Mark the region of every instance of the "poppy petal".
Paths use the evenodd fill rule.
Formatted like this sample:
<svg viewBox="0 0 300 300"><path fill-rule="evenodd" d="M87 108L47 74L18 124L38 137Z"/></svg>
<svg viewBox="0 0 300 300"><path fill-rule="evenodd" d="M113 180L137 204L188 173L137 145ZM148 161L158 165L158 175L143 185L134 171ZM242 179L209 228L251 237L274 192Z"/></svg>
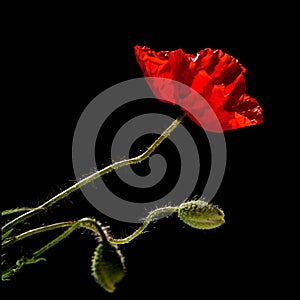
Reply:
<svg viewBox="0 0 300 300"><path fill-rule="evenodd" d="M175 105L179 105L188 115L191 119L206 130L217 131L217 126L213 126L213 122L217 122L209 114L205 103L191 93L191 89L200 94L205 100L218 118L223 131L231 130L262 123L263 120L262 109L257 100L245 93L246 87L244 76L246 69L233 57L219 49L215 50L208 48L199 51L196 55L184 53L182 49L178 49L173 51L160 51L156 52L145 46L135 45L134 50L137 61L145 77L165 78L180 82L188 87L184 89L183 85L171 85L169 81L164 82L152 80L147 81L154 95L158 100ZM201 115L201 122L199 122L199 118L195 117Z"/></svg>

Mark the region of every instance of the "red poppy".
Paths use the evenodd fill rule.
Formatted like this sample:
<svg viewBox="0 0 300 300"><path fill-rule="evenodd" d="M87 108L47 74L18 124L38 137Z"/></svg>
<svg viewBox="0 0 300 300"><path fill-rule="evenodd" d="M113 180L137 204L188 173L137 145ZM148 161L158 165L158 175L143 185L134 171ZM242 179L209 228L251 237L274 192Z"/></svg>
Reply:
<svg viewBox="0 0 300 300"><path fill-rule="evenodd" d="M256 99L245 93L246 86L244 76L246 69L235 58L220 50L213 50L209 48L199 51L196 55L184 53L182 49L178 49L174 51L160 51L156 52L145 46L143 47L136 45L134 48L136 58L151 89L155 97L164 102L180 106L192 120L205 129L211 131L217 132L241 128L247 126L259 124L263 121L262 109ZM197 100L191 91L201 95L202 101ZM170 82L178 82L182 85L176 88L170 84ZM207 109L208 105L215 116L213 121L211 115ZM166 79L165 83L159 80L154 79ZM215 127L216 119L218 120L219 125ZM187 88L183 90L182 86L186 86Z"/></svg>

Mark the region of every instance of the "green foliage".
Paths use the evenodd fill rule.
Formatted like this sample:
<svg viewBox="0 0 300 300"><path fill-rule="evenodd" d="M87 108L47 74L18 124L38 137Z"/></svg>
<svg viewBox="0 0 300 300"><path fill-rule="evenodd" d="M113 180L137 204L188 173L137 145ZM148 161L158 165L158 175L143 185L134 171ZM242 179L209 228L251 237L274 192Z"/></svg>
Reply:
<svg viewBox="0 0 300 300"><path fill-rule="evenodd" d="M17 260L15 265L7 267L4 267L6 262L5 260L2 260L1 265L2 269L1 279L4 281L11 280L14 275L19 272L21 268L28 264L33 264L42 261L46 261L46 259L44 258L28 258L22 257L21 259Z"/></svg>

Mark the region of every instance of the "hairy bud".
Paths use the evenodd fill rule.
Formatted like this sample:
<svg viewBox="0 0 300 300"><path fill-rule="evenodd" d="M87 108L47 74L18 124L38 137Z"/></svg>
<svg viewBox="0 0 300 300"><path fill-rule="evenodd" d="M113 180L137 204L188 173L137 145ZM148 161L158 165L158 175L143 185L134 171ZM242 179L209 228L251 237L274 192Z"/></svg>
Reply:
<svg viewBox="0 0 300 300"><path fill-rule="evenodd" d="M185 223L190 226L194 228L201 229L212 229L221 226L225 222L224 218L224 214L222 210L215 205L213 205L201 200L190 200L192 201L185 202L180 205L178 209L178 217Z"/></svg>
<svg viewBox="0 0 300 300"><path fill-rule="evenodd" d="M112 245L106 241L102 241L97 247L94 253L94 256L92 262L92 273L97 282L108 292L112 293L115 289L115 285L122 280L125 275L125 268L124 259L121 253L118 249L116 245Z"/></svg>

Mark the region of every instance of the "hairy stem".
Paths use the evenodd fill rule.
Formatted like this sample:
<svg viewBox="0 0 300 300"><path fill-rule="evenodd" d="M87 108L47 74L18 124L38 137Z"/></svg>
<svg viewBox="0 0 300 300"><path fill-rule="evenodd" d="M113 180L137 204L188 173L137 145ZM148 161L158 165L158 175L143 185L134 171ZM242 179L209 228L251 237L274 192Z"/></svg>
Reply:
<svg viewBox="0 0 300 300"><path fill-rule="evenodd" d="M18 272L24 265L35 263L42 260L46 260L44 258L40 258L41 255L66 238L74 231L78 228L82 227L92 231L97 234L98 237L101 237L101 242L107 242L111 244L123 244L128 243L141 234L154 218L160 214L164 214L171 213L178 211L178 207L173 207L168 207L158 208L151 212L149 214L142 225L133 233L127 237L122 239L115 239L109 236L102 227L101 224L94 219L90 218L84 218L74 222L74 221L61 222L37 228L28 231L13 237L7 240L3 243L2 248L6 247L31 236L44 232L61 228L70 227L56 238L38 250L33 253L31 257L27 258L24 257L18 260L15 265L2 272L2 280L8 279L14 274Z"/></svg>
<svg viewBox="0 0 300 300"><path fill-rule="evenodd" d="M9 238L3 242L2 246L3 250L4 248L11 245L28 237L44 232L61 228L68 227L72 226L74 223L75 222L69 221L65 222L61 222L45 226L29 230L16 236Z"/></svg>
<svg viewBox="0 0 300 300"><path fill-rule="evenodd" d="M110 242L113 244L125 244L130 242L142 233L145 229L156 216L160 214L167 213L172 213L178 211L178 207L163 207L152 211L149 214L142 225L133 233L127 237L122 239L117 239L109 238L109 242Z"/></svg>
<svg viewBox="0 0 300 300"><path fill-rule="evenodd" d="M73 223L70 227L69 229L68 229L56 238L35 252L33 254L32 259L36 259L37 258L42 254L60 242L67 237L75 230L80 227L88 228L89 229L98 234L102 239L106 239L106 235L103 230L101 226L96 220L89 218L83 218L78 221L74 222ZM59 225L62 227L67 226L67 222L64 222L56 224L57 226Z"/></svg>
<svg viewBox="0 0 300 300"><path fill-rule="evenodd" d="M53 224L30 230L17 236L13 237L3 244L2 247L10 245L21 240L39 233L45 232L47 231L65 227L70 227L68 229L56 238L38 250L34 252L30 258L23 257L18 260L14 265L2 271L2 280L6 280L19 271L23 266L28 264L32 264L45 259L40 257L42 254L60 242L71 234L75 230L80 227L82 227L93 231L100 237L102 241L105 240L107 241L107 237L100 223L95 220L91 218L84 218L74 222L62 222Z"/></svg>
<svg viewBox="0 0 300 300"><path fill-rule="evenodd" d="M140 163L144 160L150 157L150 156L155 150L173 131L181 122L186 115L187 114L183 113L176 119L146 151L142 154L133 158L128 159L116 162L102 169L79 181L70 187L58 194L41 205L19 216L6 224L2 228L2 233L3 233L14 227L16 225L24 221L40 212L45 210L54 204L70 195L70 194L79 189L87 184L108 173L121 167L127 166L128 165Z"/></svg>
<svg viewBox="0 0 300 300"><path fill-rule="evenodd" d="M167 213L173 213L178 211L178 207L170 207L165 207L159 208L149 213L149 214L141 226L133 233L127 237L122 239L115 239L106 234L102 228L100 223L95 220L91 218L84 218L78 221L69 221L56 223L44 226L29 230L16 236L14 236L6 240L2 245L2 249L7 247L26 238L30 237L37 234L61 228L70 227L69 229L38 251L42 253L55 245L61 241L79 227L82 227L92 231L98 235L103 239L107 239L111 244L123 244L128 243L140 235L146 228L151 222L154 218L160 214ZM33 256L36 258L37 256Z"/></svg>
<svg viewBox="0 0 300 300"><path fill-rule="evenodd" d="M20 208L18 208L6 210L1 212L1 216L5 216L17 213L21 213L21 212L23 213L31 210L33 208L22 207Z"/></svg>

